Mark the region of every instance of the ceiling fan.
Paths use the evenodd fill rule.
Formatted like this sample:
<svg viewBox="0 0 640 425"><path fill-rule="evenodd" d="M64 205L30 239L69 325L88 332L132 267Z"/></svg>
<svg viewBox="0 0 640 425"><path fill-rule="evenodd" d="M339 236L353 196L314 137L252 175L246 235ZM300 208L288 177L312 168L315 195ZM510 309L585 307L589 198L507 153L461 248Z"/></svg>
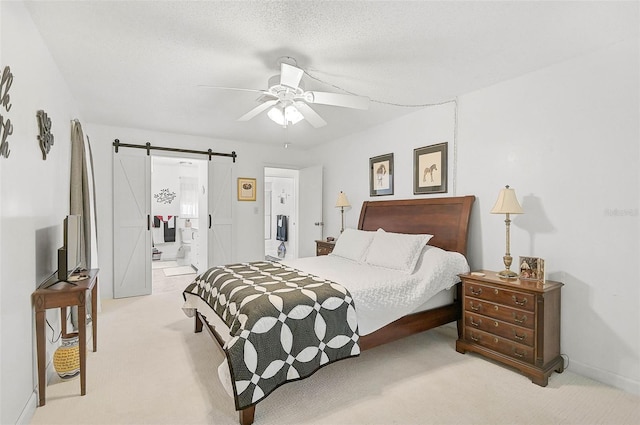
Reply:
<svg viewBox="0 0 640 425"><path fill-rule="evenodd" d="M223 87L203 86L208 88L234 90L256 92L262 94L258 99L259 105L240 117L237 121L248 121L263 112L268 110L267 114L270 119L284 127L295 124L305 118L315 129L324 126L328 123L308 105L311 104L319 104L364 110L369 108L369 98L360 96L316 91L305 91L302 79L304 73L303 69L282 62L280 75L273 76L268 81L268 89L264 90Z"/></svg>

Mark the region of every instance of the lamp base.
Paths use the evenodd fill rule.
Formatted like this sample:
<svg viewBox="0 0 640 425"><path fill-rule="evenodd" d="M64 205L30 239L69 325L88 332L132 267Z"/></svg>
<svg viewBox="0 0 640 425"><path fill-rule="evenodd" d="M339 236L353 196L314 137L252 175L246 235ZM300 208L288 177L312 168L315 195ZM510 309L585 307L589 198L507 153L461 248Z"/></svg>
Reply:
<svg viewBox="0 0 640 425"><path fill-rule="evenodd" d="M500 277L512 279L510 278L517 278L518 276L518 274L508 269L506 269L502 271L497 273Z"/></svg>

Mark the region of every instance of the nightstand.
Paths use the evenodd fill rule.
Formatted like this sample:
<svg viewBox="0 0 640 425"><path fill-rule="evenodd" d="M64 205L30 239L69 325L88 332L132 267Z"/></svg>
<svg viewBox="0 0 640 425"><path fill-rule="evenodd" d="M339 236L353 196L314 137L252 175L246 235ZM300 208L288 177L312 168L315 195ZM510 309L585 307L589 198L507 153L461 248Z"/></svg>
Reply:
<svg viewBox="0 0 640 425"><path fill-rule="evenodd" d="M333 250L335 246L335 241L332 241L316 240L316 255L318 256L330 254Z"/></svg>
<svg viewBox="0 0 640 425"><path fill-rule="evenodd" d="M467 351L474 352L516 369L540 386L546 386L552 371L563 373L564 363L560 353L560 316L562 283L553 281L542 282L516 279L506 279L499 276L493 271L481 270L484 276L474 275L470 273L461 275L462 283L462 336L456 341L456 350L463 354Z"/></svg>

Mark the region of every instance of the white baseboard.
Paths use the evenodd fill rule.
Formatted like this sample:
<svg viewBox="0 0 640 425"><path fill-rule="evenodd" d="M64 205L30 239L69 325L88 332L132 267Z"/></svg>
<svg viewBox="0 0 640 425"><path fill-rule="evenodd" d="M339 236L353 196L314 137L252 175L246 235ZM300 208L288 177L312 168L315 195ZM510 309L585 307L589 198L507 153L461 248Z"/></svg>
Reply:
<svg viewBox="0 0 640 425"><path fill-rule="evenodd" d="M38 403L38 392L36 388L31 394L24 408L16 422L16 425L26 425L30 424L35 413Z"/></svg>
<svg viewBox="0 0 640 425"><path fill-rule="evenodd" d="M30 424L37 408L39 403L39 384L37 383L18 419L15 425L26 425ZM46 381L45 386L54 378L57 373L54 368L51 356L47 361L45 376ZM38 373L37 368L33 371L37 382L37 375Z"/></svg>
<svg viewBox="0 0 640 425"><path fill-rule="evenodd" d="M571 371L583 376L593 379L600 382L636 395L640 395L640 382L632 379L615 374L611 372L596 368L579 362L572 359L569 364L569 367Z"/></svg>

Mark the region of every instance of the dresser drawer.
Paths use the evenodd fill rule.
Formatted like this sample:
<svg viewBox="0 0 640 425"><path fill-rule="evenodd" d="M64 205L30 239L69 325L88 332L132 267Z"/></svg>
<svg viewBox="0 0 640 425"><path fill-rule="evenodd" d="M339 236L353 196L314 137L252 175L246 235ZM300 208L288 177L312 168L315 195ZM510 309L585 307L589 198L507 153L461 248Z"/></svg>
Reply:
<svg viewBox="0 0 640 425"><path fill-rule="evenodd" d="M511 341L507 339L478 330L467 326L466 331L467 338L474 343L478 345L521 361L533 364L534 360L534 349L531 347Z"/></svg>
<svg viewBox="0 0 640 425"><path fill-rule="evenodd" d="M512 341L532 347L534 346L534 333L533 329L529 329L494 319L468 312L465 312L465 323L471 328L477 329L506 338Z"/></svg>
<svg viewBox="0 0 640 425"><path fill-rule="evenodd" d="M534 329L535 321L533 312L515 309L507 306L484 300L468 297L464 297L465 302L464 306L465 314L468 312L477 314L500 320L518 326Z"/></svg>
<svg viewBox="0 0 640 425"><path fill-rule="evenodd" d="M476 298L486 300L524 310L533 311L535 310L535 295L530 293L521 292L473 282L467 282L465 285L465 295Z"/></svg>

